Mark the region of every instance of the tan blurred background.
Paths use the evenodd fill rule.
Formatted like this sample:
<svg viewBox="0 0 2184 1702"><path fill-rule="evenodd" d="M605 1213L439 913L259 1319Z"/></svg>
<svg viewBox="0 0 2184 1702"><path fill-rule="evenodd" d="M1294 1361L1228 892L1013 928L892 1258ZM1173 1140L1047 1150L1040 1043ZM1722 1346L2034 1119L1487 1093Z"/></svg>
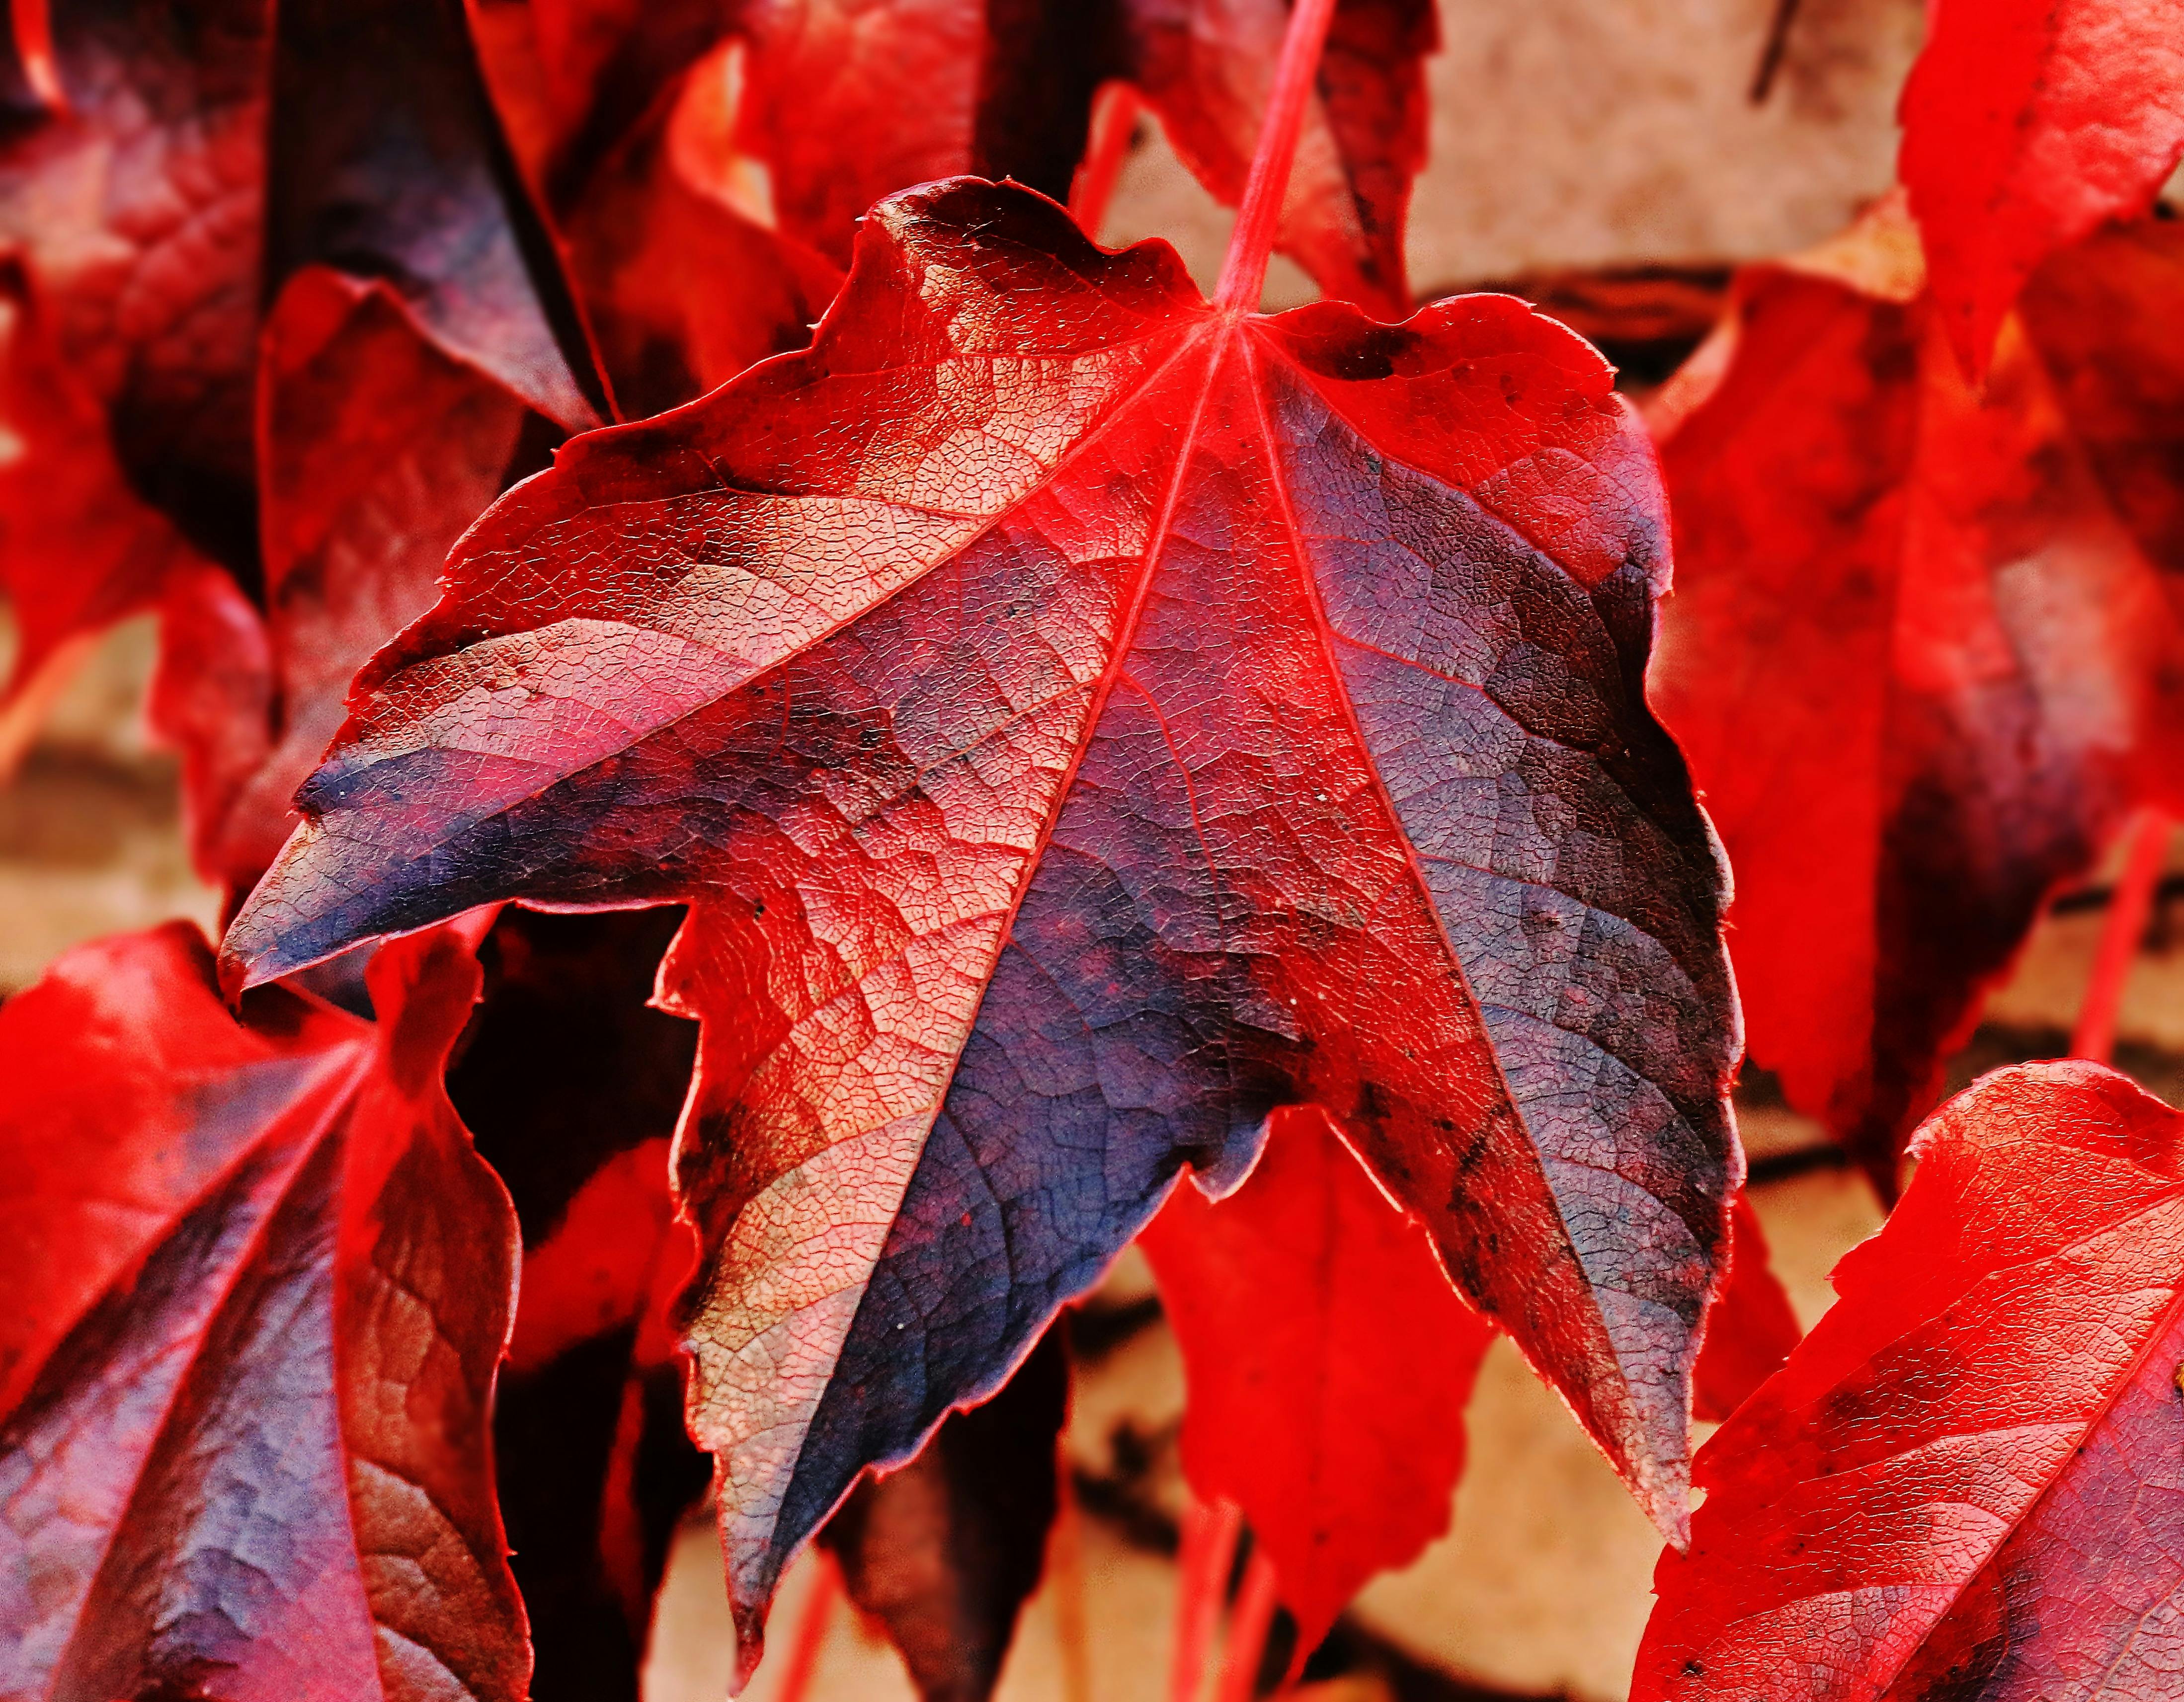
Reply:
<svg viewBox="0 0 2184 1702"><path fill-rule="evenodd" d="M1705 270L1818 241L1889 185L1896 141L1893 103L1921 30L1918 0L1802 0L1770 98L1755 107L1747 93L1776 0L1442 0L1444 50L1433 64L1433 153L1415 203L1412 276L1422 296L1487 281L1551 281L1556 274L1665 265ZM1619 1698L1648 1605L1654 1535L1568 1416L1506 1347L1496 1347L1468 1416L1472 1460L1447 1537L1409 1569L1371 1585L1339 1632L1361 1674L1326 1690L1354 1702ZM1098 1299L1106 1343L1083 1362L1068 1445L1079 1489L1073 1566L1059 1568L1089 1629L1081 1644L1058 1640L1055 1572L1029 1610L1000 1690L1006 1702L1131 1702L1163 1694L1175 1571L1167 1552L1181 1497L1173 1443L1184 1393L1175 1347L1151 1308L1130 1306L1150 1286L1133 1256ZM0 993L23 987L66 945L181 914L213 924L216 900L191 877L178 834L174 764L144 739L140 704L153 647L148 622L114 634L0 798ZM1741 1121L1755 1166L1754 1197L1797 1306L1808 1326L1829 1302L1826 1271L1878 1221L1863 1183L1831 1162L1816 1129L1770 1103L1763 1086L1744 1095ZM1957 1073L2061 1049L2101 921L2098 878L2042 930ZM710 1531L694 1525L679 1542L661 1604L648 1702L715 1702L727 1684L728 1624ZM1228 223L1148 128L1128 166L1105 237L1170 236L1206 282L1217 270ZM2173 1099L2184 1076L2184 909L2164 904L2126 998L2120 1061ZM897 1660L842 1612L821 1655L812 1698L889 1702L912 1696ZM1270 280L1270 303L1287 306L1309 292L1290 267ZM808 1564L792 1576L778 1612L793 1619L809 1581ZM775 1702L780 1675L761 1672L749 1696Z"/></svg>

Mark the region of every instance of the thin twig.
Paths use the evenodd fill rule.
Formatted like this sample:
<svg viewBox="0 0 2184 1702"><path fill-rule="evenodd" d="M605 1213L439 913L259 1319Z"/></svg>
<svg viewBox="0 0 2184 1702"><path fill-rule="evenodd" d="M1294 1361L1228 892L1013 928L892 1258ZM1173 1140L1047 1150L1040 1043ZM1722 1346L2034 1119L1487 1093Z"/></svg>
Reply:
<svg viewBox="0 0 2184 1702"><path fill-rule="evenodd" d="M1798 0L1777 0L1748 94L1750 103L1756 106L1765 103L1786 55L1788 37L1798 9Z"/></svg>
<svg viewBox="0 0 2184 1702"><path fill-rule="evenodd" d="M2112 893L2087 987L2070 1040L2071 1055L2105 1063L2112 1058L2118 1016L2126 984L2152 911L2155 889L2165 860L2172 823L2159 812L2149 810L2141 815L2130 831L2124 867Z"/></svg>
<svg viewBox="0 0 2184 1702"><path fill-rule="evenodd" d="M1215 1702L1251 1702L1276 1605L1276 1577L1274 1569L1262 1546L1255 1544L1234 1609Z"/></svg>
<svg viewBox="0 0 2184 1702"><path fill-rule="evenodd" d="M1196 1702L1229 1581L1241 1520L1240 1510L1233 1503L1202 1504L1194 1500L1185 1513L1182 1532L1174 1643L1171 1658L1170 1702Z"/></svg>

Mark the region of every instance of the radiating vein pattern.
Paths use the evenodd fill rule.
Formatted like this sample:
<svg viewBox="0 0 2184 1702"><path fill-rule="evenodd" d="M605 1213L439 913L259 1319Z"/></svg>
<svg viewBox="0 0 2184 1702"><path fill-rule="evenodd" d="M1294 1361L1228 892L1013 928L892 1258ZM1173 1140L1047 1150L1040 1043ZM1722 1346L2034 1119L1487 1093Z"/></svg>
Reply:
<svg viewBox="0 0 2184 1702"><path fill-rule="evenodd" d="M344 735L305 793L306 823L230 935L231 972L259 978L491 898L691 904L661 987L705 1026L677 1173L707 1255L687 1310L693 1428L716 1454L732 1585L749 1658L779 1567L869 1465L905 1459L950 1409L995 1390L1062 1303L1094 1281L1188 1167L1212 1188L1241 1178L1276 1107L1319 1103L1431 1233L1450 1271L1557 1382L1660 1523L1680 1521L1689 1365L1736 1176L1723 1091L1737 1030L1718 932L1722 875L1681 765L1638 688L1666 565L1652 464L1596 355L1513 300L1475 298L1390 330L1334 307L1262 322L1207 309L1159 246L1102 255L1037 196L966 180L896 197L868 221L849 286L808 353L769 363L679 415L580 440L465 540L442 606L366 670Z"/></svg>

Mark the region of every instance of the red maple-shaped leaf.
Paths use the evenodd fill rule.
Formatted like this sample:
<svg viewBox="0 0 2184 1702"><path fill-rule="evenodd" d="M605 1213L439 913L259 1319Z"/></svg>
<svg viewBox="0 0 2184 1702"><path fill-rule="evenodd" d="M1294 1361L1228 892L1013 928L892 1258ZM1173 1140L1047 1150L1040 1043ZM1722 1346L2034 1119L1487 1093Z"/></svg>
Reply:
<svg viewBox="0 0 2184 1702"><path fill-rule="evenodd" d="M1903 1138L1940 1089L1942 1060L1970 1032L1983 990L2007 968L2049 891L2086 869L2134 803L2183 805L2184 634L2170 590L2177 570L2174 455L2184 436L2184 387L2170 330L2144 343L2126 314L2095 326L2029 303L2048 290L2142 300L2139 322L2154 315L2184 249L2165 225L2108 237L2053 259L2003 332L1984 389L1970 387L1948 350L1908 225L1888 212L1810 262L1749 269L1738 281L1730 336L1696 362L1713 387L1668 432L1661 452L1675 521L1679 573L1650 683L1655 704L1685 748L1737 872L1735 948L1753 1059L1779 1073L1791 1103L1826 1120L1890 1193Z"/></svg>
<svg viewBox="0 0 2184 1702"><path fill-rule="evenodd" d="M1180 1447L1185 1475L1200 1500L1234 1502L1274 1565L1281 1601L1298 1621L1297 1658L1310 1655L1362 1584L1377 1571L1406 1564L1446 1531L1466 1450L1462 1414L1494 1328L1455 1295L1424 1232L1384 1197L1318 1110L1278 1112L1257 1166L1241 1188L1216 1204L1194 1187L1178 1187L1141 1238L1184 1358L1188 1396Z"/></svg>
<svg viewBox="0 0 2184 1702"><path fill-rule="evenodd" d="M383 951L370 971L376 1027L277 992L255 997L247 1026L228 1015L203 940L181 925L80 948L0 1013L0 1132L9 1304L0 1352L11 1404L0 1432L0 1692L28 1699L205 1694L310 1699L435 1694L520 1702L530 1660L493 1492L488 1415L513 1299L515 1239L506 1194L471 1149L440 1087L440 1068L476 992L476 967L460 939L438 933Z"/></svg>
<svg viewBox="0 0 2184 1702"><path fill-rule="evenodd" d="M290 800L341 724L350 677L381 646L434 603L444 553L502 488L527 414L521 402L493 378L441 351L388 287L313 266L294 275L276 304L263 334L259 372L264 451L260 484L265 611L263 616L227 575L209 568L178 575L169 587L153 720L183 754L198 866L240 895L269 865L297 820Z"/></svg>
<svg viewBox="0 0 2184 1702"><path fill-rule="evenodd" d="M1708 1491L1688 1556L1664 1554L1655 1582L1661 1599L1640 1654L1634 1698L1809 1699L2102 1699L2132 1702L2176 1694L2181 1677L2175 1629L2184 1556L2184 1119L2120 1076L2074 1061L1999 1071L1952 1102L1919 1132L1916 1176L1887 1224L1836 1269L1840 1300L1776 1375L1700 1453L1696 1477Z"/></svg>
<svg viewBox="0 0 2184 1702"><path fill-rule="evenodd" d="M1904 88L1900 174L1926 240L1937 313L1965 370L1983 375L2004 314L2041 262L2112 220L2143 215L2184 152L2184 12L2171 0L1933 0L1927 43Z"/></svg>
<svg viewBox="0 0 2184 1702"><path fill-rule="evenodd" d="M677 1176L706 1256L689 1315L694 1432L716 1454L733 1591L748 1639L786 1557L869 1464L906 1459L950 1408L994 1390L1064 1301L1093 1281L1190 1165L1221 1183L1247 1169L1273 1109L1318 1103L1432 1235L1457 1281L1552 1378L1665 1529L1680 1528L1689 1370L1737 1169L1724 1087L1738 1037L1718 924L1721 872L1679 755L1643 705L1639 681L1668 564L1649 450L1593 350L1511 298L1464 298L1390 329L1333 303L1269 320L1202 301L1163 245L1103 254L1050 203L1025 190L964 180L893 198L866 221L852 276L809 353L780 357L671 417L580 438L465 537L443 601L361 676L349 726L300 798L306 821L230 932L230 974L254 982L500 896L577 905L689 902L662 990L705 1025Z"/></svg>
<svg viewBox="0 0 2184 1702"><path fill-rule="evenodd" d="M1050 1328L993 1399L949 1416L911 1462L859 1484L821 1532L819 1541L839 1562L847 1595L896 1645L923 1702L986 1702L999 1679L1022 1605L1039 1585L1059 1501L1060 1433L1068 1415L1070 1368L1063 1324Z"/></svg>

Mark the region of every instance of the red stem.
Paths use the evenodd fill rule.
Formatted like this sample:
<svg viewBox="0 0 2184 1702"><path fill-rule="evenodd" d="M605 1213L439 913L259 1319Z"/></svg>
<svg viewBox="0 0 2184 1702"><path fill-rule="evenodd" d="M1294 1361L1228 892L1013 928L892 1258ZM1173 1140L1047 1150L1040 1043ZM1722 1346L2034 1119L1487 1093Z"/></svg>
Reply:
<svg viewBox="0 0 2184 1702"><path fill-rule="evenodd" d="M1216 1694L1216 1702L1251 1702L1276 1604L1276 1574L1262 1546L1255 1546L1232 1614L1229 1632Z"/></svg>
<svg viewBox="0 0 2184 1702"><path fill-rule="evenodd" d="M1216 306L1241 311L1257 308L1308 99L1336 0L1295 0L1268 105L1215 297Z"/></svg>
<svg viewBox="0 0 2184 1702"><path fill-rule="evenodd" d="M2113 889L2086 992L2070 1040L2071 1055L2105 1063L2112 1057L2118 1014L2129 972L2151 914L2155 890L2165 860L2172 823L2159 811L2144 811L2131 826L2122 871Z"/></svg>
<svg viewBox="0 0 2184 1702"><path fill-rule="evenodd" d="M11 0L11 23L16 53L31 92L52 113L66 113L69 105L59 80L52 35L49 0Z"/></svg>
<svg viewBox="0 0 2184 1702"><path fill-rule="evenodd" d="M1183 1522L1175 1639L1171 1659L1170 1702L1195 1702L1225 1595L1241 1521L1240 1510L1228 1501L1208 1505L1193 1501L1186 1510Z"/></svg>
<svg viewBox="0 0 2184 1702"><path fill-rule="evenodd" d="M1086 153L1072 180L1068 209L1086 236L1097 242L1123 163L1128 153L1143 101L1134 86L1120 81L1103 84L1095 97Z"/></svg>
<svg viewBox="0 0 2184 1702"><path fill-rule="evenodd" d="M804 1702L830 1627L842 1587L838 1570L832 1557L822 1550L815 1554L816 1574L800 1604L795 1622L789 1629L783 1655L782 1682L774 1702Z"/></svg>

